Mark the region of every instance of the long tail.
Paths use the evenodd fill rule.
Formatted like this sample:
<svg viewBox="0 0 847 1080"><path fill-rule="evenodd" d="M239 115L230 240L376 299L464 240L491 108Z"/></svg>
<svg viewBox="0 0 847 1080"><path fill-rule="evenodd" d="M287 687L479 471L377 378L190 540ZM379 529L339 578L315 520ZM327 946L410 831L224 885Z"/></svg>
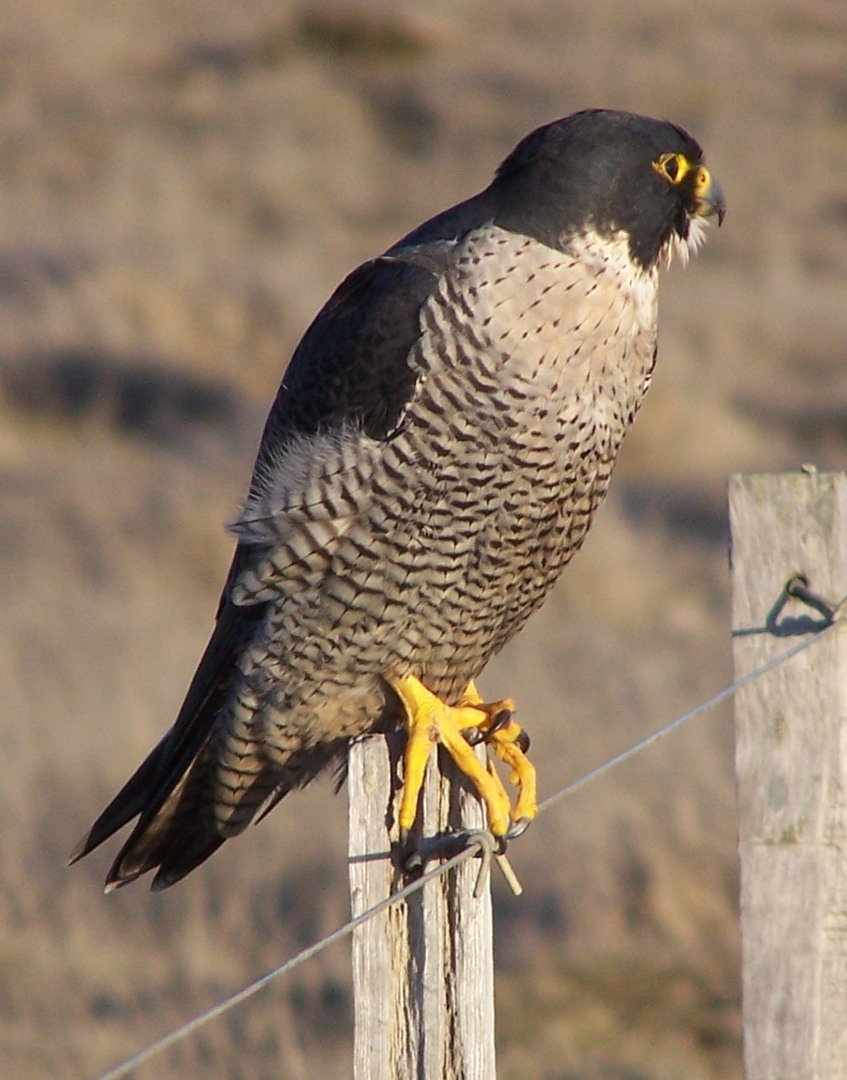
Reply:
<svg viewBox="0 0 847 1080"><path fill-rule="evenodd" d="M161 889L173 884L209 857L236 829L220 830L215 818L215 775L219 719L228 702L241 651L249 644L264 613L264 604L238 608L227 600L230 582L239 571L240 553L237 549L212 634L173 727L157 745L97 819L72 854L71 863L83 857L136 817L138 821L116 858L105 883L108 891L127 883L150 870L158 869L152 888ZM283 770L268 763L257 768L253 780L244 793L244 811L238 817L242 829L268 798L279 800L292 785L299 782L303 767Z"/></svg>

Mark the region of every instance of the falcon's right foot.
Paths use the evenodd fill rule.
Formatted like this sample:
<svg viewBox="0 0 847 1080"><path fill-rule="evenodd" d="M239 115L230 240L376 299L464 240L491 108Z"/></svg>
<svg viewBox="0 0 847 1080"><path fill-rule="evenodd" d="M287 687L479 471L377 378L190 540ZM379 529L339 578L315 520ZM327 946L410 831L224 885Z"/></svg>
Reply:
<svg viewBox="0 0 847 1080"><path fill-rule="evenodd" d="M527 736L512 718L514 706L509 700L488 704L483 703L471 681L460 705L455 707L444 704L412 675L391 682L406 711L409 735L404 761L404 787L398 816L401 836L405 836L413 825L426 765L434 745L442 743L461 771L469 777L486 805L489 829L497 837L515 836L523 831L537 812L535 770L524 754L529 744ZM486 769L475 756L472 746L481 740L490 745L495 755L511 767L510 782L519 785L520 791L515 806L510 811L510 800L492 764Z"/></svg>

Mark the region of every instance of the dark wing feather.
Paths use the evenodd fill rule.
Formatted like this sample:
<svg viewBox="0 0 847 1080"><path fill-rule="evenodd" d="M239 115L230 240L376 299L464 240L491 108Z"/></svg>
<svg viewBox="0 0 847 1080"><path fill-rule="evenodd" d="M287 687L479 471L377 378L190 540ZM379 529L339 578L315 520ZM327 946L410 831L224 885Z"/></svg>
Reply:
<svg viewBox="0 0 847 1080"><path fill-rule="evenodd" d="M420 335L420 311L450 258L450 247L438 244L427 251L417 250L379 257L360 266L342 282L306 332L293 355L270 412L259 451L257 470L271 463L293 434L308 435L346 425L360 428L370 437L382 440L390 437L414 389L418 374L410 360L411 347Z"/></svg>
<svg viewBox="0 0 847 1080"><path fill-rule="evenodd" d="M389 439L414 388L417 375L410 362L411 347L420 333L420 310L448 263L456 233L480 223L468 203L422 227L386 254L362 265L343 281L306 332L289 365L265 427L254 475L269 468L292 436L321 432L343 424L358 426L374 439ZM73 853L71 862L81 858L134 818L139 820L118 855L107 879L107 887L117 887L158 866L154 887L163 888L182 877L211 854L224 840L204 810L203 785L212 781L215 725L227 700L238 659L265 613L268 603L236 607L228 598L232 582L265 552L261 547L238 545L218 609L216 625L173 727L109 804ZM339 751L336 744L298 755L280 777L262 777L274 806L289 789L308 783Z"/></svg>

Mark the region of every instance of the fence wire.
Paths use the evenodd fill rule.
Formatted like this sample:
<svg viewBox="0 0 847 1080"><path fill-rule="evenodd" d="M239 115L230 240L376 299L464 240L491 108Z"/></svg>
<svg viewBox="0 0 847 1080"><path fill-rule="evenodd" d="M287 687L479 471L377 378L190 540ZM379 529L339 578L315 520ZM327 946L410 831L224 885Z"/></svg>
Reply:
<svg viewBox="0 0 847 1080"><path fill-rule="evenodd" d="M423 888L430 882L478 854L484 854L485 842L472 839L463 851L425 873L421 877L349 921L325 937L165 1036L144 1048L107 1072L98 1075L94 1080L120 1080L149 1059L179 1042L210 1022L249 998L280 977L286 974L352 933L360 926ZM777 668L819 641L837 625L847 602L847 597L835 607L828 607L826 614L829 621L820 629L789 649L768 661L665 725L561 788L538 804L538 815L544 813L554 805L612 769L624 763L696 717L736 694L739 690Z"/></svg>

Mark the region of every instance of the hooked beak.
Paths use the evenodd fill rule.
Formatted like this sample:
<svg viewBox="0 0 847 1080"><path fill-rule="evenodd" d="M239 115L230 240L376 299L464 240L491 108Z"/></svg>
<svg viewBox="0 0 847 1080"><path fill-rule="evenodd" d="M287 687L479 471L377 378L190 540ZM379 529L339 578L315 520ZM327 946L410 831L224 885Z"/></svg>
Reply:
<svg viewBox="0 0 847 1080"><path fill-rule="evenodd" d="M717 217L719 227L725 218L726 207L725 196L720 185L705 166L701 165L698 169L693 189L694 205L694 215L700 217Z"/></svg>

